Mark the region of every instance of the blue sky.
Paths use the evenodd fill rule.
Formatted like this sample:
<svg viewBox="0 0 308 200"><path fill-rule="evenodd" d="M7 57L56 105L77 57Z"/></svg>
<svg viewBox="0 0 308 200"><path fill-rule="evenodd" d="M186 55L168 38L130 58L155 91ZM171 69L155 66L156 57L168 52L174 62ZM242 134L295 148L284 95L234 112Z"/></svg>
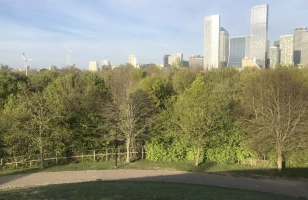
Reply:
<svg viewBox="0 0 308 200"><path fill-rule="evenodd" d="M79 69L87 69L90 60L100 61L106 59L110 60L112 66L128 62L128 54L136 54L139 63L163 63L163 54L178 53L183 53L186 60L189 55L203 54L203 20L206 15L221 14L221 25L229 31L230 36L248 35L250 31L250 10L252 6L260 4L269 4L270 8L269 21L269 37L271 44L282 35L293 33L294 28L308 26L308 0L193 0L68 0L0 0L0 23L1 27L0 40L0 63L7 64L14 68L21 68L24 64L21 56L24 51L26 56L33 59L29 65L33 68L46 68L51 65L62 67L66 62L66 44L68 43L73 52L72 61Z"/></svg>

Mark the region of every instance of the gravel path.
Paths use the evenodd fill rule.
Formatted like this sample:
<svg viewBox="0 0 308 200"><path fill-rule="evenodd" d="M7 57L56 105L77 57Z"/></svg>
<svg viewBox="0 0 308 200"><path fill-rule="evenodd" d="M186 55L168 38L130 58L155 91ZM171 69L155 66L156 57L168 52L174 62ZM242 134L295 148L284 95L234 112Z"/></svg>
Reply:
<svg viewBox="0 0 308 200"><path fill-rule="evenodd" d="M265 192L298 197L304 197L308 199L308 183L306 182L281 180L259 180L248 178L243 178L223 176L208 174L189 173L185 172L169 171L138 170L137 170L105 170L101 171L84 171L62 172L49 172L29 174L6 176L0 177L0 188L3 189L32 186L43 185L67 183L71 183L91 181L113 181L117 180L134 181L158 181L171 182L186 183L206 185L226 187L240 189L245 189Z"/></svg>

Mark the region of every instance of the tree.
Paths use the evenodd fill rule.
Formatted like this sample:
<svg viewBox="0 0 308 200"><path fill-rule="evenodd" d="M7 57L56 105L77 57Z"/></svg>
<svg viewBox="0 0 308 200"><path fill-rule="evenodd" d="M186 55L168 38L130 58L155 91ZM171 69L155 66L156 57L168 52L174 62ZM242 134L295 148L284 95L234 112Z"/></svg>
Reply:
<svg viewBox="0 0 308 200"><path fill-rule="evenodd" d="M46 99L41 92L37 93L29 93L19 97L18 99L14 99L15 97L11 96L8 102L5 107L4 115L9 119L12 120L11 124L6 127L6 135L4 140L11 150L10 153L16 154L17 153L22 153L31 152L31 148L34 147L32 150L38 150L40 155L41 167L43 170L44 166L44 151L45 147L52 143L53 139L52 134L53 134L52 130L56 127L53 126L52 120L56 118L51 108L48 104ZM21 142L26 142L23 144L19 143Z"/></svg>
<svg viewBox="0 0 308 200"><path fill-rule="evenodd" d="M205 82L204 77L200 76L192 83L192 86L179 96L178 100L175 105L174 112L175 119L174 121L183 132L186 139L190 141L189 143L197 148L196 159L195 165L198 166L200 161L199 160L202 146L205 144L206 140L210 138L220 127L223 127L225 118L228 118L229 111L227 98L225 98L224 92L217 86L216 88L212 85Z"/></svg>
<svg viewBox="0 0 308 200"><path fill-rule="evenodd" d="M151 122L150 118L153 111L152 102L148 96L145 92L141 90L136 91L128 94L126 100L122 102L119 106L118 111L119 109L119 115L118 126L121 131L124 135L126 143L127 156L126 157L126 162L130 164L130 153L131 141L138 136L145 132L145 130L150 126Z"/></svg>
<svg viewBox="0 0 308 200"><path fill-rule="evenodd" d="M244 87L244 104L246 109L250 111L246 116L248 137L251 138L252 146L254 147L276 151L277 159L277 169L281 173L284 154L289 151L300 148L307 147L308 141L307 129L308 127L308 87L301 80L298 76L299 74L290 69L284 68L279 68L275 70L267 70L261 71L259 75L252 79Z"/></svg>
<svg viewBox="0 0 308 200"><path fill-rule="evenodd" d="M175 73L172 80L174 91L178 94L182 94L185 90L185 89L190 87L192 83L195 79L197 75L197 71L192 69L186 68L179 68L179 70L175 72Z"/></svg>

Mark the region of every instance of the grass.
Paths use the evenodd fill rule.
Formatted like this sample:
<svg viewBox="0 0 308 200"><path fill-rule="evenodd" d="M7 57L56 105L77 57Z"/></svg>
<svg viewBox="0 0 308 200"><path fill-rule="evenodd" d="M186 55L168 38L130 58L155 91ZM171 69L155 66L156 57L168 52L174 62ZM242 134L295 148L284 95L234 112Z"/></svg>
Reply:
<svg viewBox="0 0 308 200"><path fill-rule="evenodd" d="M210 173L243 177L248 177L260 179L274 179L278 178L289 179L295 179L308 180L308 169L286 169L282 174L278 173L276 169L267 169L235 164L204 163L199 166L200 167L195 167L193 162L186 161L174 162L158 162L143 160L139 160L128 164L119 161L117 169L121 169L144 170L172 170L192 172L203 173ZM28 168L22 169L6 169L0 171L0 175L9 175L30 173L45 172L73 171L94 170L111 170L115 169L114 162L82 162L78 163L74 163L62 165L55 166L51 166L41 170L37 167Z"/></svg>
<svg viewBox="0 0 308 200"><path fill-rule="evenodd" d="M101 182L92 182L68 184L46 186L20 189L6 190L0 191L0 200L8 199L9 200L15 199L32 200L45 199L43 200L53 199L62 200L60 199L73 200L99 199L102 200L118 200L123 199L128 200L132 199L133 200L140 199L144 200L153 199L157 200L162 199L166 200L171 199L177 200L184 199L198 200L209 199L214 199L218 200L222 199L235 200L241 199L254 200L272 200L276 199L283 200L291 200L296 198L274 195L251 191L231 189L207 186L170 183L136 182Z"/></svg>

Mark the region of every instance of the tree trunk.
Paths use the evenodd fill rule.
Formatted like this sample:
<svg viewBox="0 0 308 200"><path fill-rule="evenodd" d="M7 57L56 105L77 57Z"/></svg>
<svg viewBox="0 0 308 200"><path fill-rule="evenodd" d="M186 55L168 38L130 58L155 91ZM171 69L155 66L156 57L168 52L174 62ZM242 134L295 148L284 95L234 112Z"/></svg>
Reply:
<svg viewBox="0 0 308 200"><path fill-rule="evenodd" d="M199 164L200 152L200 146L199 144L197 150L196 161L195 166L197 166L198 168Z"/></svg>
<svg viewBox="0 0 308 200"><path fill-rule="evenodd" d="M41 165L41 169L44 169L44 156L43 151L43 147L41 144L40 149L40 157Z"/></svg>
<svg viewBox="0 0 308 200"><path fill-rule="evenodd" d="M130 145L131 141L130 136L128 139L127 137L126 144L127 153L126 158L126 163L130 163Z"/></svg>
<svg viewBox="0 0 308 200"><path fill-rule="evenodd" d="M277 162L278 172L282 172L282 160L283 162L282 157L282 151L280 147L277 149Z"/></svg>

